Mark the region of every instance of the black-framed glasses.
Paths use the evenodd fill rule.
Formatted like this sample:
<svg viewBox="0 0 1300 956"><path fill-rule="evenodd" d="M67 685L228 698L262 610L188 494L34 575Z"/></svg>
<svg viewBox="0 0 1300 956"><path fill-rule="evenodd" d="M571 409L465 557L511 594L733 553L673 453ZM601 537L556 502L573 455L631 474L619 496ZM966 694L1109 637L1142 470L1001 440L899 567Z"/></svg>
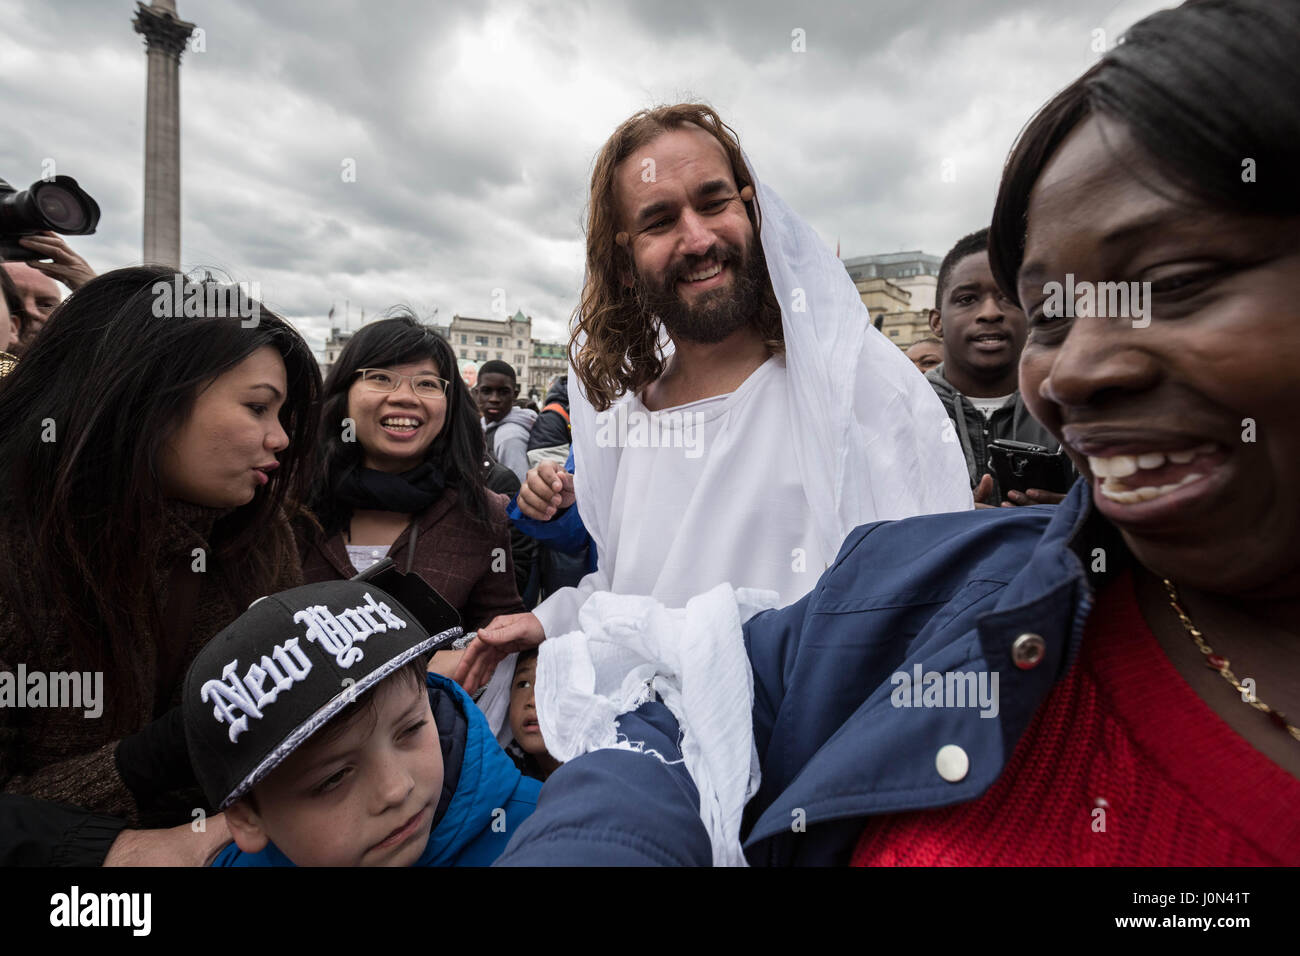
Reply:
<svg viewBox="0 0 1300 956"><path fill-rule="evenodd" d="M428 373L418 373L414 375L403 375L387 369L365 368L356 370L365 385L372 390L382 392L392 392L397 390L404 379L410 379L415 394L420 397L429 398L446 397L449 382L441 378Z"/></svg>

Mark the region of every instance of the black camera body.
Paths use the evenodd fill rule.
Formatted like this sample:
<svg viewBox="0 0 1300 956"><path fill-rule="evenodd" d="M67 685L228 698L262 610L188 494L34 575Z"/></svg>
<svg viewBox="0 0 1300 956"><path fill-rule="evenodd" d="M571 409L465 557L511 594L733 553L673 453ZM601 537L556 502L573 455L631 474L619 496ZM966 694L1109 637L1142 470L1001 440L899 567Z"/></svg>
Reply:
<svg viewBox="0 0 1300 956"><path fill-rule="evenodd" d="M1063 451L1051 452L1043 446L999 438L989 443L989 466L999 485L1003 495L1012 490L1023 492L1031 488L1060 493L1066 493L1073 482L1071 463Z"/></svg>
<svg viewBox="0 0 1300 956"><path fill-rule="evenodd" d="M39 254L18 244L20 238L49 230L68 235L86 235L95 233L100 217L99 205L70 176L58 175L51 178L39 180L30 187L20 191L0 178L0 258L11 261L28 261L40 258Z"/></svg>

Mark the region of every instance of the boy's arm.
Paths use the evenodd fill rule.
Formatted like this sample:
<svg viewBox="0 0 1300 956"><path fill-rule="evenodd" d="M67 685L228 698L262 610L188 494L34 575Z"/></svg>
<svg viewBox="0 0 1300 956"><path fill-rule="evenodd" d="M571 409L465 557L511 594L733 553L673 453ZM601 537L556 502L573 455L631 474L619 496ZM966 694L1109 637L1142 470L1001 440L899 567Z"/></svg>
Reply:
<svg viewBox="0 0 1300 956"><path fill-rule="evenodd" d="M699 814L699 796L678 748L679 727L668 708L654 700L619 718L620 739L627 740L626 749L603 749L580 756L560 767L545 783L535 812L521 825L495 866L709 866L712 861L712 848Z"/></svg>
<svg viewBox="0 0 1300 956"><path fill-rule="evenodd" d="M525 516L519 507L517 494L510 502L507 513L511 521L518 530L558 550L571 554L577 553L591 541L583 523L576 504L559 512L549 520L541 521ZM571 449L564 465L564 470L572 476L574 470L574 455Z"/></svg>
<svg viewBox="0 0 1300 956"><path fill-rule="evenodd" d="M510 501L507 514L515 528L532 538L544 542L557 550L571 554L576 553L590 541L576 504L562 511L548 521L540 521L525 516L517 504L517 495Z"/></svg>

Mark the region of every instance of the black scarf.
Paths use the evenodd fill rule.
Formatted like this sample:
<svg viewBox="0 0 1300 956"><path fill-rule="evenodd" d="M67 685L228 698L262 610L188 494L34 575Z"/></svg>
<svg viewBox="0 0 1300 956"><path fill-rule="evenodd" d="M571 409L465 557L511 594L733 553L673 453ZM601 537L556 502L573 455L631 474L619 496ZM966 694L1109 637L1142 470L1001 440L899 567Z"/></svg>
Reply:
<svg viewBox="0 0 1300 956"><path fill-rule="evenodd" d="M374 510L413 514L421 513L441 498L445 487L445 478L440 468L432 462L426 461L412 470L396 474L359 467L342 477L336 491L337 497L353 510Z"/></svg>

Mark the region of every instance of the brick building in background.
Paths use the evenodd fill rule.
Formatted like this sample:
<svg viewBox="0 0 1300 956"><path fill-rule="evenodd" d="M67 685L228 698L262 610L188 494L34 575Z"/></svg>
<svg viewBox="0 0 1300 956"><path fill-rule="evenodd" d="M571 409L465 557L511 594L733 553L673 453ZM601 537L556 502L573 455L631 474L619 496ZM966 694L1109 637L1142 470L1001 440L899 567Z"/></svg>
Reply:
<svg viewBox="0 0 1300 956"><path fill-rule="evenodd" d="M901 349L905 349L919 339L930 335L928 313L934 306L937 277L942 258L918 251L904 251L843 259L846 270L855 283L875 325Z"/></svg>

